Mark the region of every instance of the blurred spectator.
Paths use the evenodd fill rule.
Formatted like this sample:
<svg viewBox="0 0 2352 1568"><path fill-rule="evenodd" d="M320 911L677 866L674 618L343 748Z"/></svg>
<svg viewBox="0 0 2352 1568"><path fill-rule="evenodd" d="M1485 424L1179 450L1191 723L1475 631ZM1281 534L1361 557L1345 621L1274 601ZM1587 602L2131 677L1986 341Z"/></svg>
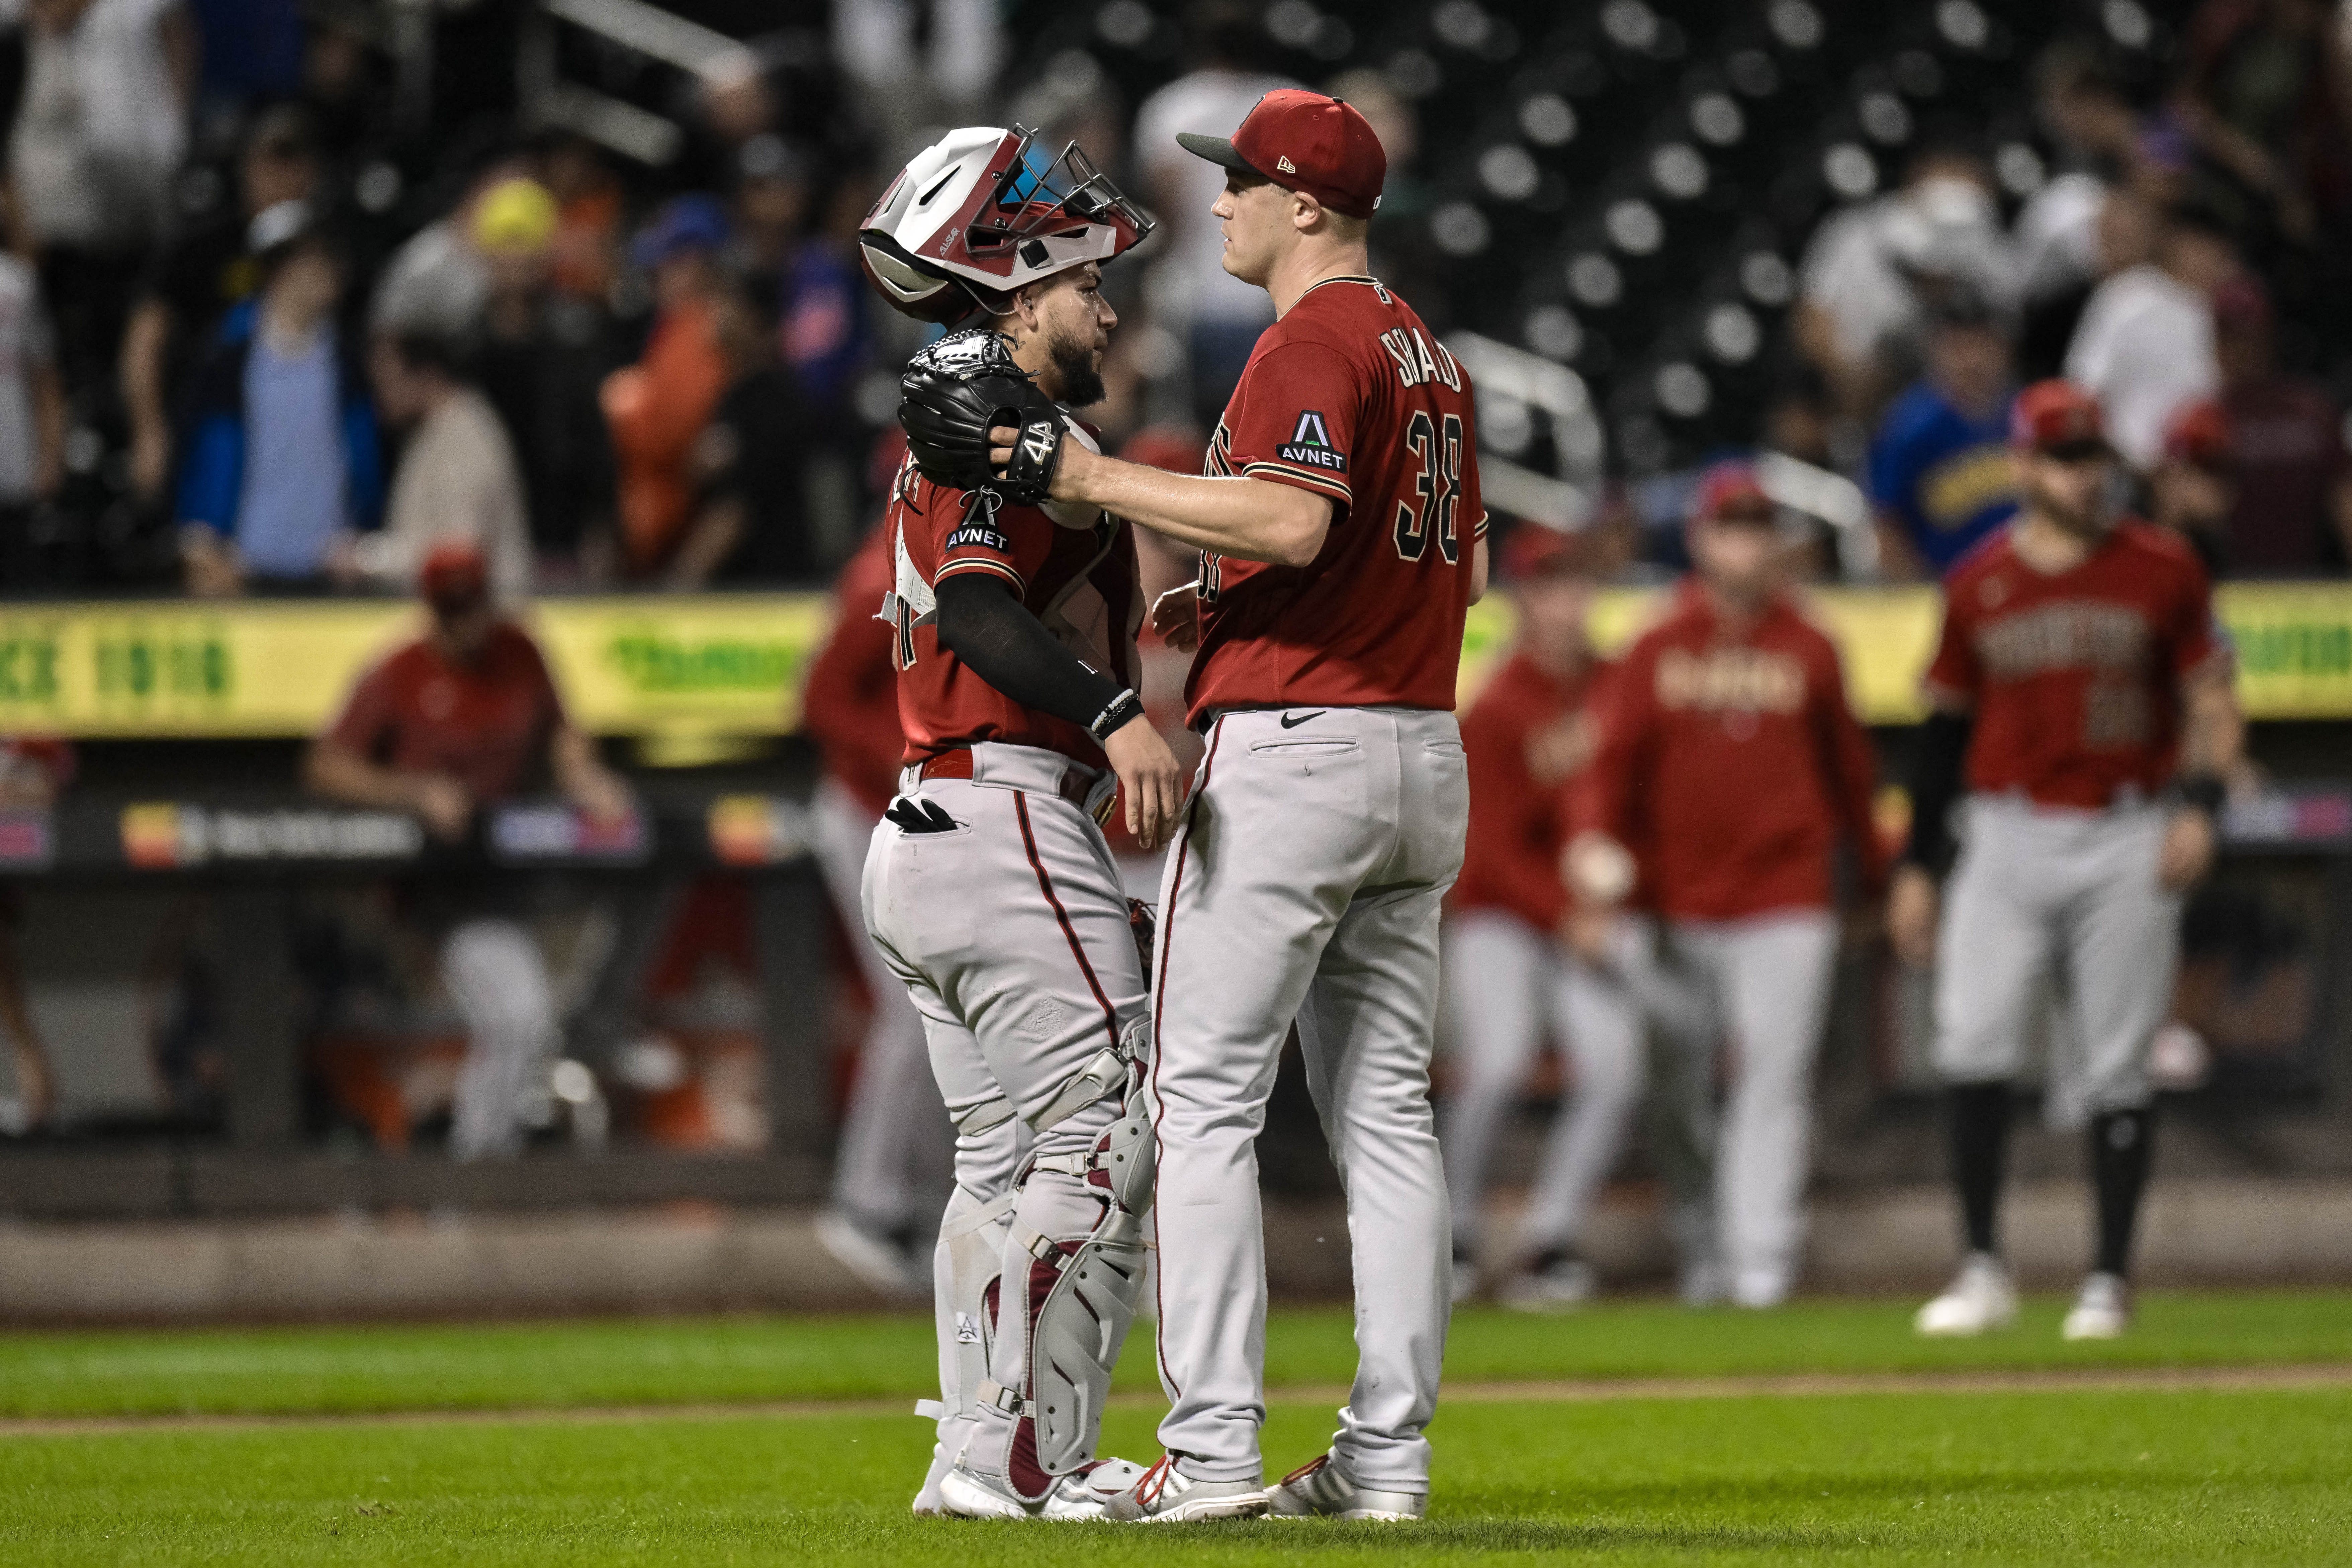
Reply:
<svg viewBox="0 0 2352 1568"><path fill-rule="evenodd" d="M491 289L490 266L476 240L476 218L486 196L511 186L516 170L510 163L485 173L453 210L417 231L396 249L377 280L369 315L370 327L376 332L436 334L455 340L466 339L477 331Z"/></svg>
<svg viewBox="0 0 2352 1568"><path fill-rule="evenodd" d="M809 160L805 152L772 134L762 134L744 142L736 159L733 214L738 266L755 291L772 300L781 299L784 277L809 218L811 190Z"/></svg>
<svg viewBox="0 0 2352 1568"><path fill-rule="evenodd" d="M2317 0L2203 0L2186 29L2186 65L2177 108L2199 149L2247 195L2264 206L2281 232L2300 242L2315 238L2321 216L2340 213L2352 193L2352 147L2347 116L2352 91L2327 5Z"/></svg>
<svg viewBox="0 0 2352 1568"><path fill-rule="evenodd" d="M665 578L676 588L701 587L715 578L760 583L810 580L820 571L806 525L802 484L799 404L791 378L776 362L773 335L763 315L740 289L728 289L714 300L714 329L730 378L709 422L695 440L690 461L696 493L693 517L665 568Z"/></svg>
<svg viewBox="0 0 2352 1568"><path fill-rule="evenodd" d="M530 592L532 560L520 479L509 438L495 411L478 391L461 381L456 351L446 340L425 333L378 336L370 355L378 407L386 422L408 432L391 489L383 528L365 541L360 552L371 578L412 589L422 564L434 550L453 541L469 543L485 554L495 595L509 603Z"/></svg>
<svg viewBox="0 0 2352 1568"><path fill-rule="evenodd" d="M178 491L182 554L190 591L205 596L234 594L249 585L299 590L352 580L356 531L376 526L383 504L383 475L376 421L363 385L364 355L336 331L345 264L337 247L300 203L283 203L256 218L254 240L263 279L257 297L230 310L192 382Z"/></svg>
<svg viewBox="0 0 2352 1568"><path fill-rule="evenodd" d="M22 920L22 901L14 887L0 883L0 1031L7 1035L13 1067L13 1097L0 1102L0 1134L21 1136L47 1121L55 1108L55 1073L29 1006L15 945L15 933ZM0 737L0 814L48 811L73 773L76 758L69 743L26 737Z"/></svg>
<svg viewBox="0 0 2352 1568"><path fill-rule="evenodd" d="M202 93L211 105L232 107L250 100L283 100L300 89L304 68L304 25L301 6L297 0L187 0L201 42Z"/></svg>
<svg viewBox="0 0 2352 1568"><path fill-rule="evenodd" d="M1154 317L1186 338L1193 412L1202 426L1213 426L1273 311L1265 292L1224 272L1220 223L1209 214L1225 182L1223 169L1183 153L1174 139L1180 131L1228 135L1266 91L1299 85L1262 68L1269 46L1255 7L1215 0L1196 5L1187 19L1192 68L1144 100L1136 118L1135 157L1149 176L1152 199L1146 205L1164 227L1166 238L1154 237L1143 254L1153 268L1149 298Z"/></svg>
<svg viewBox="0 0 2352 1568"><path fill-rule="evenodd" d="M1953 289L1930 309L1927 373L1890 406L1872 443L1869 457L1870 490L1881 518L1882 565L1893 574L1940 576L2014 512L2017 500L2008 445L2008 408L2013 388L2007 324L1990 304L1971 289Z"/></svg>
<svg viewBox="0 0 2352 1568"><path fill-rule="evenodd" d="M614 458L596 389L610 366L605 318L598 305L551 286L561 214L550 191L534 182L515 177L486 190L474 213L474 243L487 262L489 284L476 360L480 388L503 423L520 472L530 532L541 576L604 575L587 556L609 551L614 512Z"/></svg>
<svg viewBox="0 0 2352 1568"><path fill-rule="evenodd" d="M613 286L615 250L623 215L623 194L599 147L577 134L560 134L551 142L542 157L541 178L557 203L559 215L551 263L551 282L557 290L601 304L608 300Z"/></svg>
<svg viewBox="0 0 2352 1568"><path fill-rule="evenodd" d="M23 98L11 139L9 167L24 236L33 246L58 340L58 357L68 396L79 402L102 395L113 381L124 325L140 269L168 220L171 182L187 148L186 120L197 67L195 30L178 0L26 0L28 45Z"/></svg>
<svg viewBox="0 0 2352 1568"><path fill-rule="evenodd" d="M598 761L592 741L569 723L539 648L492 599L485 558L469 544L452 542L428 555L418 576L432 618L427 635L393 652L363 675L334 723L312 743L304 767L311 790L345 804L412 812L441 840L462 841L472 830L477 811L550 784L593 823L618 823L633 811L627 786ZM438 885L418 910L438 936L443 982L468 1032L468 1051L457 1082L451 1152L461 1161L519 1154L524 1132L518 1114L561 1042L555 998L544 955L511 911L518 889L511 877Z"/></svg>
<svg viewBox="0 0 2352 1568"><path fill-rule="evenodd" d="M2112 269L2087 303L2066 358L2066 376L2099 397L2114 447L2134 468L2147 472L2161 455L2163 433L2173 413L2184 404L2211 395L2219 386L2210 294L2238 271L2237 257L2229 240L2202 210L2184 206L2156 214L2143 197L2119 189L2111 195L2101 218L2102 249ZM2145 234L2148 259L2134 260Z"/></svg>
<svg viewBox="0 0 2352 1568"><path fill-rule="evenodd" d="M843 176L827 191L819 223L790 252L782 271L778 306L782 358L812 409L835 410L847 402L871 352L871 332L867 316L868 293L861 274L855 244L857 228L875 196L867 178L853 173Z"/></svg>
<svg viewBox="0 0 2352 1568"><path fill-rule="evenodd" d="M2110 187L2128 180L2135 160L2139 120L2099 52L2087 44L2069 39L2051 47L2035 64L2034 78L2039 118L2053 145L2058 170L2023 204L2013 228L2021 326L2017 352L2021 376L2026 382L2057 376L2079 316L2102 271L2098 223Z"/></svg>
<svg viewBox="0 0 2352 1568"><path fill-rule="evenodd" d="M618 510L625 569L631 576L651 576L668 563L689 517L693 495L691 452L730 379L730 367L718 340L715 303L723 287L716 264L730 236L723 208L709 195L692 195L670 201L635 243L634 260L652 276L656 318L640 363L611 374L600 395L618 464Z"/></svg>
<svg viewBox="0 0 2352 1568"><path fill-rule="evenodd" d="M2261 289L2250 281L2237 279L2214 291L2215 345L2221 382L2221 406L2228 420L2236 468L2235 496L2226 531L2228 564L2239 574L2311 574L2352 564L2352 454L2347 454L2343 415L2320 384L2283 373L2275 361L2273 312Z"/></svg>
<svg viewBox="0 0 2352 1568"><path fill-rule="evenodd" d="M239 205L163 245L142 282L122 346L121 377L131 436L130 477L134 492L149 499L162 496L171 473L171 409L175 392L184 383L196 345L205 343L225 312L252 296L260 272L247 234L259 214L286 202L314 203L320 195L318 159L307 118L298 108L279 107L257 117L247 137L238 168Z"/></svg>
<svg viewBox="0 0 2352 1568"><path fill-rule="evenodd" d="M32 270L16 256L0 251L0 583L27 584L40 579L34 517L36 505L57 493L62 476L67 410L55 359L53 340Z"/></svg>
<svg viewBox="0 0 2352 1568"><path fill-rule="evenodd" d="M835 57L850 75L868 89L869 100L902 136L928 120L945 124L970 123L985 107L983 97L993 85L1005 56L1003 9L991 0L835 0L833 32Z"/></svg>
<svg viewBox="0 0 2352 1568"><path fill-rule="evenodd" d="M2195 550L2210 578L2229 575L2231 552L2228 535L2236 496L2232 433L2228 416L2218 403L2200 400L2179 410L2167 429L2162 458L2150 479L2153 521L2179 533Z"/></svg>
<svg viewBox="0 0 2352 1568"><path fill-rule="evenodd" d="M1912 161L1903 187L1892 195L1835 212L1818 228L1801 266L1800 297L1791 325L1799 349L1827 378L1844 414L1867 419L1888 393L1916 374L1922 353L1925 300L1944 286L1966 286L2004 308L2014 270L1987 174L1978 158L1956 146L1929 146Z"/></svg>

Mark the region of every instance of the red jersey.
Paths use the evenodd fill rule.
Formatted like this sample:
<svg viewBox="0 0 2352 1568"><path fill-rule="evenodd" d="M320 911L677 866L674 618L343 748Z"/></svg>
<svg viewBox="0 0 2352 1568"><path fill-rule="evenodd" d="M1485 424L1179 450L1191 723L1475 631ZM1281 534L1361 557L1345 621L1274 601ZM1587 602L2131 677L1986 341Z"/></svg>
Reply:
<svg viewBox="0 0 2352 1568"><path fill-rule="evenodd" d="M1885 870L1871 813L1876 764L1868 737L1851 712L1835 646L1786 599L1778 597L1748 626L1727 625L1704 589L1694 580L1682 585L1665 619L1638 639L1618 665L1588 798L1595 824L1635 855L1649 901L1669 918L1726 921L1782 909L1827 907L1832 900L1831 852L1841 835L1853 843L1866 883L1876 886Z"/></svg>
<svg viewBox="0 0 2352 1568"><path fill-rule="evenodd" d="M1941 644L1924 681L1931 700L1970 708L1975 717L1967 770L1969 787L1984 793L2018 792L2044 805L2103 810L2127 791L2151 797L2170 780L2178 749L2183 678L2228 651L2215 629L2207 577L2189 547L2164 531L2134 520L2118 523L2086 560L2063 574L2040 573L2017 557L2005 529L1971 552L1948 580Z"/></svg>
<svg viewBox="0 0 2352 1568"><path fill-rule="evenodd" d="M835 620L827 639L810 667L803 696L803 728L822 748L827 771L878 817L895 795L904 743L899 727L896 673L891 661L893 628L870 612L892 587L892 537L887 526L875 528L839 574L835 590Z"/></svg>
<svg viewBox="0 0 2352 1568"><path fill-rule="evenodd" d="M1524 654L1517 654L1496 671L1461 721L1468 770L1469 823L1464 864L1449 900L1455 909L1501 909L1547 931L1558 925L1570 902L1560 874L1561 855L1570 836L1569 790L1580 767L1557 777L1538 772L1538 747L1565 726L1591 723L1587 705L1597 705L1607 668L1591 662L1576 676L1562 678L1547 671Z"/></svg>
<svg viewBox="0 0 2352 1568"><path fill-rule="evenodd" d="M909 460L902 466L885 523L893 542L896 584L885 613L898 629L893 658L899 670L898 712L908 765L958 746L996 742L1054 750L1094 768L1107 764L1102 750L1081 725L1026 708L994 689L939 643L933 586L950 574L990 573L1010 583L1024 605L1081 660L1126 688L1137 685L1136 637L1143 614L1134 538L1123 520L1095 510L1082 526L1066 526L1042 508L999 504L990 492L967 492L934 485Z"/></svg>
<svg viewBox="0 0 2352 1568"><path fill-rule="evenodd" d="M545 784L551 736L565 721L562 705L539 648L529 635L510 622L499 624L478 659L467 664L451 662L429 639L421 638L392 653L362 677L328 733L329 739L381 766L409 773L442 773L454 776L477 803L495 802Z"/></svg>
<svg viewBox="0 0 2352 1568"><path fill-rule="evenodd" d="M1339 278L1315 284L1258 341L1212 441L1204 471L1296 485L1334 501L1332 526L1316 559L1303 569L1203 554L1201 581L1201 642L1186 688L1190 721L1198 726L1208 710L1297 705L1453 708L1475 542L1487 529L1475 466L1474 401L1466 375L1409 306L1371 278Z"/></svg>

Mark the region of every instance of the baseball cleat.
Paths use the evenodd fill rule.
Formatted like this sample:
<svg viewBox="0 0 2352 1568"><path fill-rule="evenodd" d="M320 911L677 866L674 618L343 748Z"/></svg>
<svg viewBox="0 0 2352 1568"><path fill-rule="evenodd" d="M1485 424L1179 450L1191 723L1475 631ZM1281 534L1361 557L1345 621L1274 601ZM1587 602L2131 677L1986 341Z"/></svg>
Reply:
<svg viewBox="0 0 2352 1568"><path fill-rule="evenodd" d="M1125 1522L1181 1522L1258 1517L1268 1511L1268 1495L1260 1480L1210 1481L1188 1477L1177 1469L1173 1455L1165 1455L1129 1488L1111 1500L1101 1517Z"/></svg>
<svg viewBox="0 0 2352 1568"><path fill-rule="evenodd" d="M1596 1292L1597 1281L1591 1268L1570 1248L1552 1247L1539 1254L1526 1269L1506 1281L1498 1292L1498 1300L1506 1307L1523 1311L1539 1312L1569 1310L1589 1301Z"/></svg>
<svg viewBox="0 0 2352 1568"><path fill-rule="evenodd" d="M1426 1517L1427 1493L1381 1490L1359 1487L1347 1478L1328 1452L1290 1473L1268 1495L1268 1515L1279 1518L1332 1517L1345 1521L1389 1522L1411 1522Z"/></svg>
<svg viewBox="0 0 2352 1568"><path fill-rule="evenodd" d="M999 1481L957 1466L943 1478L939 1488L945 1512L952 1517L1066 1521L1101 1520L1111 1500L1131 1489L1146 1471L1125 1459L1097 1460L1060 1479L1045 1499L1033 1502L1016 1496Z"/></svg>
<svg viewBox="0 0 2352 1568"><path fill-rule="evenodd" d="M2065 1341L2108 1340L2121 1337L2129 1326L2131 1312L2130 1289L2125 1279L2111 1273L2095 1272L2085 1279L2074 1304L2063 1322L2062 1336Z"/></svg>
<svg viewBox="0 0 2352 1568"><path fill-rule="evenodd" d="M1913 1321L1916 1332L1933 1337L1967 1337L2013 1325L2018 1314L2018 1297L2005 1266L1990 1253L1971 1253L1946 1291L1920 1308Z"/></svg>

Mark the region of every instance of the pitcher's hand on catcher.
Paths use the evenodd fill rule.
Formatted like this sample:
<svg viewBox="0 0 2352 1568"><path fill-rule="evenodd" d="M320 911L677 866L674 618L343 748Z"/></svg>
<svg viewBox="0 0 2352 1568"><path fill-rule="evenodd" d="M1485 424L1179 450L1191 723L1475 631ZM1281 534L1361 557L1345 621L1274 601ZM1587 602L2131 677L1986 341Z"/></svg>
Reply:
<svg viewBox="0 0 2352 1568"><path fill-rule="evenodd" d="M1926 968L1934 962L1940 896L1935 880L1921 866L1906 863L1895 868L1889 885L1886 902L1886 923L1890 942L1899 960L1912 967Z"/></svg>
<svg viewBox="0 0 2352 1568"><path fill-rule="evenodd" d="M1181 767L1171 750L1147 717L1137 717L1112 733L1104 745L1106 756L1120 782L1127 826L1140 848L1150 852L1169 841L1185 795Z"/></svg>
<svg viewBox="0 0 2352 1568"><path fill-rule="evenodd" d="M1178 652L1190 653L1196 651L1200 641L1199 589L1197 582L1181 584L1160 595L1152 605L1150 621L1152 631Z"/></svg>

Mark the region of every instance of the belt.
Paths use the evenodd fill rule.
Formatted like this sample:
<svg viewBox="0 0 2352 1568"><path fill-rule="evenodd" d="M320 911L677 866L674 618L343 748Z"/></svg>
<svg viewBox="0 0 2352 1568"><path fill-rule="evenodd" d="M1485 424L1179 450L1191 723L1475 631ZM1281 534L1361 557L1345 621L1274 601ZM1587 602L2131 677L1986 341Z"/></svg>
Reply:
<svg viewBox="0 0 2352 1568"><path fill-rule="evenodd" d="M927 758L919 765L919 776L923 779L971 779L973 775L973 752L969 747L957 747ZM1058 796L1084 812L1098 774L1073 764L1066 769L1055 786ZM1108 821L1117 797L1116 790L1107 795L1094 816L1098 824Z"/></svg>

